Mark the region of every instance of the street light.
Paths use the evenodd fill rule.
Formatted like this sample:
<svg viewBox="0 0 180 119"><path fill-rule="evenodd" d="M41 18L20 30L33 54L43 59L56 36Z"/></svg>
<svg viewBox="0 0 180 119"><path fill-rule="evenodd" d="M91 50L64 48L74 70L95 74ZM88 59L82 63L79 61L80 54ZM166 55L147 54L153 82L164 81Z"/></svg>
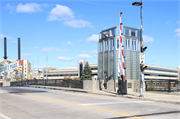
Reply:
<svg viewBox="0 0 180 119"><path fill-rule="evenodd" d="M131 4L134 6L141 6L142 4L142 2L135 2Z"/></svg>
<svg viewBox="0 0 180 119"><path fill-rule="evenodd" d="M142 0L141 1L141 2L135 2L131 4L134 6L141 6L141 17L140 15L141 22L140 35L140 47L143 47L143 43L142 32L142 8L143 4L142 4ZM144 76L143 77L144 73L142 69L141 71L140 76L140 96L138 97L143 97L143 82L144 78L143 80ZM140 63L140 68L142 66L144 62L142 63ZM143 53L142 49L140 52Z"/></svg>

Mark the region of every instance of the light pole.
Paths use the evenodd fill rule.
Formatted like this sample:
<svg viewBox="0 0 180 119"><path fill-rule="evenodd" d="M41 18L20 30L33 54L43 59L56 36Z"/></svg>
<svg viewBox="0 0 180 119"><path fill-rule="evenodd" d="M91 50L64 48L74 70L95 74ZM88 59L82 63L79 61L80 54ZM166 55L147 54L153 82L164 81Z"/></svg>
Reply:
<svg viewBox="0 0 180 119"><path fill-rule="evenodd" d="M142 48L143 47L143 43L142 32L142 8L143 4L142 4L142 0L141 1L141 2L135 2L131 4L134 6L141 6L141 17L140 15L141 22L140 35L140 48ZM143 97L143 80L144 76L143 78L144 73L141 68L143 64L141 63L140 62L140 67L141 71L140 76L140 96L138 97ZM140 52L142 53L144 52L140 49Z"/></svg>

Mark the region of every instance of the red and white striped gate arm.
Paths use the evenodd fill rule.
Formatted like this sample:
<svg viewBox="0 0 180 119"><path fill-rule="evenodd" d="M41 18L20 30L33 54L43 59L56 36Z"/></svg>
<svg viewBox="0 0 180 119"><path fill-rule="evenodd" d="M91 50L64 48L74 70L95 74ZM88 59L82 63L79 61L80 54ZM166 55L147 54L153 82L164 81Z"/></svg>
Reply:
<svg viewBox="0 0 180 119"><path fill-rule="evenodd" d="M118 71L119 69L118 73L120 77L120 68L122 70L123 80L124 82L125 80L125 69L124 60L123 47L123 40L122 39L123 35L121 33L122 33L122 29L121 16L122 13L120 9L120 37L119 43L120 41L119 45L120 43L119 47L120 45L119 50L119 66ZM120 53L121 55L121 61L120 58Z"/></svg>

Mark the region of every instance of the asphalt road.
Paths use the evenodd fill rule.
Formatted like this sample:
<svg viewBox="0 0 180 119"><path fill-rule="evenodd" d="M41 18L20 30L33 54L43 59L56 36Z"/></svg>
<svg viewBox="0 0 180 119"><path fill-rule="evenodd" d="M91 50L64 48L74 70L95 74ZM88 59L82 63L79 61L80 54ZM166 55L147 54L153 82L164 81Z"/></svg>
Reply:
<svg viewBox="0 0 180 119"><path fill-rule="evenodd" d="M119 97L113 97L107 96L82 93L73 92L59 91L45 89L41 89L25 87L2 87L0 90L0 118L5 119L117 119L121 118L125 119L129 118L160 119L180 119L180 105L162 103L150 101L144 101L135 99L131 99Z"/></svg>

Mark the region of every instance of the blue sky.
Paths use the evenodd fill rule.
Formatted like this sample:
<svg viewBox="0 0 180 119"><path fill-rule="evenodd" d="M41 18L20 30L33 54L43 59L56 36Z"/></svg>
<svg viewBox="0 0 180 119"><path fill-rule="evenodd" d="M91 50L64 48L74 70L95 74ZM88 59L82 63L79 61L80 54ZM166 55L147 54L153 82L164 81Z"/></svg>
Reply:
<svg viewBox="0 0 180 119"><path fill-rule="evenodd" d="M0 3L0 56L1 60L3 56L3 37L6 36L8 40L8 59L17 59L17 38L21 37L21 59L28 59L33 64L35 68L38 66L37 60L39 55L39 67L41 68L46 66L46 56L48 51L48 66L57 67L55 68L77 67L77 62L81 59L88 61L91 64L97 64L97 48L98 35L102 30L119 25L119 11L123 11L122 20L123 25L131 27L140 28L140 7L136 7L132 6L132 0L123 1L121 0L112 1L102 0L94 0L85 1L72 0L62 1L58 0L50 1L46 0L26 1L28 0L21 1L13 0L9 1L1 0ZM177 68L175 67L180 66L180 12L180 1L176 0L172 1L154 1L143 0L143 25L144 45L148 47L145 53L146 56L145 61L146 64L150 64Z"/></svg>

